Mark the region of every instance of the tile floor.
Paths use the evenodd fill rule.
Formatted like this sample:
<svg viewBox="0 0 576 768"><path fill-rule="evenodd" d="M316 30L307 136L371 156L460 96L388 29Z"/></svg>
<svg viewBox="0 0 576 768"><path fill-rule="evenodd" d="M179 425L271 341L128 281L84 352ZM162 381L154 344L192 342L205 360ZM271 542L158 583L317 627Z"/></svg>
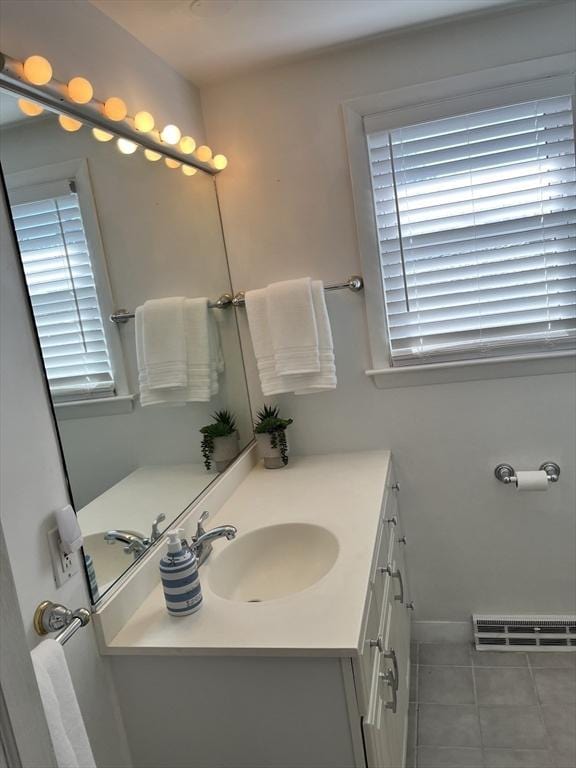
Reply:
<svg viewBox="0 0 576 768"><path fill-rule="evenodd" d="M550 652L538 653L477 651L470 644L413 644L410 716L407 768L576 768L576 652Z"/></svg>

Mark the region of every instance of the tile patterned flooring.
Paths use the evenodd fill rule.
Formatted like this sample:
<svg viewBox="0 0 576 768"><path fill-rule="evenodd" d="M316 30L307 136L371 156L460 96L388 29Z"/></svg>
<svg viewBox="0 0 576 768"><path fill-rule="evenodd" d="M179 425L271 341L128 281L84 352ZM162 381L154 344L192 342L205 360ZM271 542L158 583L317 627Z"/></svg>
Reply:
<svg viewBox="0 0 576 768"><path fill-rule="evenodd" d="M539 653L476 651L471 644L413 643L407 768L576 768L576 652L547 652Z"/></svg>

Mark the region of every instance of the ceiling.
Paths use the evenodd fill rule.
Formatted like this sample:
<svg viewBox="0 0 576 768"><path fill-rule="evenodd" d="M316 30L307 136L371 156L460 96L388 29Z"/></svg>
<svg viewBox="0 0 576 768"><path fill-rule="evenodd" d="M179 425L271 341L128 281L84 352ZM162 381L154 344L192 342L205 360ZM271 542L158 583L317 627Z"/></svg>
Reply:
<svg viewBox="0 0 576 768"><path fill-rule="evenodd" d="M511 0L89 0L97 7L186 78L199 85L227 77L233 74L337 45L411 26L422 24L465 13L482 11L498 6L511 5ZM532 0L516 0L524 5Z"/></svg>

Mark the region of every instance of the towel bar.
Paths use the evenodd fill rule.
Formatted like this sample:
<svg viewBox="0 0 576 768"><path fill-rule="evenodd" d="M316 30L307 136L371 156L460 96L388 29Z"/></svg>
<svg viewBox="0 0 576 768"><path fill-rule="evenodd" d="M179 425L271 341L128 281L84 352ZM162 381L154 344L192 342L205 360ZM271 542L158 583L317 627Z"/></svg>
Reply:
<svg viewBox="0 0 576 768"><path fill-rule="evenodd" d="M240 292L232 296L229 294L224 294L215 301L208 304L209 308L225 309L231 306L238 307L245 307L245 292ZM358 275L353 275L343 282L325 284L324 291L330 291L348 289L354 292L361 291L365 285L362 277ZM109 316L110 321L119 324L123 324L134 318L135 314L124 309L120 309Z"/></svg>
<svg viewBox="0 0 576 768"><path fill-rule="evenodd" d="M60 604L54 603L50 601L44 601L36 607L33 620L34 627L38 635L43 636L51 632L58 632L59 634L54 638L60 645L64 645L67 641L79 628L87 625L90 621L90 612L84 608L80 608L73 611Z"/></svg>

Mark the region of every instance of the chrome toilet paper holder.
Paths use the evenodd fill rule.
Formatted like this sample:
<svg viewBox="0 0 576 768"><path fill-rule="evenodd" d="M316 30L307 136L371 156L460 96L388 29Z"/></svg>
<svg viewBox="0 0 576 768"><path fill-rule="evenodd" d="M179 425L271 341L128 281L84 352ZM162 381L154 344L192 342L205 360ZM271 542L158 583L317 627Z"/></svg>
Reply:
<svg viewBox="0 0 576 768"><path fill-rule="evenodd" d="M494 474L499 481L508 484L517 484L517 478L515 469L509 464L505 463L500 463L495 469ZM549 483L556 483L559 479L560 473L560 469L559 465L551 461L545 461L539 466L539 471L543 471L546 473Z"/></svg>

